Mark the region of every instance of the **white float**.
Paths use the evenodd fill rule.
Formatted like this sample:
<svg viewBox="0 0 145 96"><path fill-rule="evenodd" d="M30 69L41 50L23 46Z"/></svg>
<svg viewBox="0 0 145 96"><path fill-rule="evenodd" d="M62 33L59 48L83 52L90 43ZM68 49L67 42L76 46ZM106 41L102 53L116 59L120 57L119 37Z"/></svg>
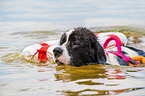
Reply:
<svg viewBox="0 0 145 96"><path fill-rule="evenodd" d="M47 41L42 43L36 44L35 44L28 46L22 50L21 55L24 59L36 62L45 62L49 61L48 62L50 61L49 58L50 57L54 58L53 57L53 49L58 46L59 46L59 40L55 40L51 41ZM119 38L122 43L122 44L126 45L128 40L127 41L127 37L122 33L118 32L108 32L104 33L95 33L95 34L98 39L98 40L103 47L104 42L111 36L112 36L112 35L117 37L118 38ZM116 44L115 41L110 41L112 42L109 42L108 47L109 45L111 49Z"/></svg>

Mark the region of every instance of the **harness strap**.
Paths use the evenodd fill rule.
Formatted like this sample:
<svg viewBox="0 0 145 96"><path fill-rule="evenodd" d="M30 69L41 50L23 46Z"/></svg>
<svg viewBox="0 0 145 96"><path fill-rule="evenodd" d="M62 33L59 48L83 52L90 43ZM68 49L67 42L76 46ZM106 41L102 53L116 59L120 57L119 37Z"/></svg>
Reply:
<svg viewBox="0 0 145 96"><path fill-rule="evenodd" d="M126 43L123 43L117 35L113 34L108 34L110 35L105 35L111 37L116 37L121 43L121 45L124 45ZM116 44L112 44L112 45L105 47L108 48L118 45ZM99 37L97 36L101 33L94 33L96 38L97 37Z"/></svg>
<svg viewBox="0 0 145 96"><path fill-rule="evenodd" d="M112 34L108 35L107 36L111 37L115 37L120 41L120 45L124 45L126 43L123 43L117 35ZM114 47L112 46L117 46L117 44L112 44L114 45L107 46L107 48Z"/></svg>
<svg viewBox="0 0 145 96"><path fill-rule="evenodd" d="M104 51L107 53L105 54L111 53L117 56L118 56L122 57L125 61L132 64L137 65L137 64L136 60L134 63L131 59L132 58L127 57L122 53L121 46L121 41L122 40L118 39L119 38L113 35L111 35L110 38L107 39L103 45L103 48L106 49L108 44L109 44L110 41L114 40L116 43L117 48L117 52ZM129 63L129 65L130 65L130 64Z"/></svg>
<svg viewBox="0 0 145 96"><path fill-rule="evenodd" d="M99 37L97 36L101 33L94 33L96 38L97 37Z"/></svg>

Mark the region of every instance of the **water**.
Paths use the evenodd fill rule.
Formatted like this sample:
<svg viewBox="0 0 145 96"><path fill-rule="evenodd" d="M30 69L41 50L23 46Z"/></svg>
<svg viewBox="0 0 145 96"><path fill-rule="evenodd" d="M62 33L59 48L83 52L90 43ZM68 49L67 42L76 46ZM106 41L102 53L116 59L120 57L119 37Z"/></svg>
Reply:
<svg viewBox="0 0 145 96"><path fill-rule="evenodd" d="M47 66L37 66L37 64L29 61L24 60L19 56L22 49L29 45L46 41L59 39L61 34L67 30L76 27L80 26L84 26L90 28L95 31L100 32L113 30L122 32L126 34L129 40L128 44L137 48L141 49L145 51L145 33L145 0L128 0L124 1L108 0L61 0L62 1L52 0L54 1L46 0L0 0L0 95L3 96L60 96L93 95L109 95L130 96L145 95L145 69L144 65L137 67L110 66L98 65L80 67L64 66L58 66L55 64L50 64Z"/></svg>
<svg viewBox="0 0 145 96"><path fill-rule="evenodd" d="M104 0L75 0L60 0L62 1L54 0L40 0L42 1L36 0L1 0L0 3L0 23L0 27L1 31L28 31L41 30L62 29L69 29L73 27L81 26L94 27L99 26L124 25L122 26L131 25L145 25L144 20L145 22L145 4L144 0L128 0L124 1L108 0L110 1Z"/></svg>

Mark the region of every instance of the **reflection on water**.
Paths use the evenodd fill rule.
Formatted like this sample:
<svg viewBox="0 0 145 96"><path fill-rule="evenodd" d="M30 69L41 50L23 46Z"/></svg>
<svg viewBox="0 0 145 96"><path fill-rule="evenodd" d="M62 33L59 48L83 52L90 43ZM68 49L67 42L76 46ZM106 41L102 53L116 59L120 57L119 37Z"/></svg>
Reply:
<svg viewBox="0 0 145 96"><path fill-rule="evenodd" d="M145 89L143 88L127 88L129 89L115 90L92 90L88 89L77 92L68 91L64 91L64 93L63 94L67 96L78 96L78 95L82 96L86 95L85 96L89 95L90 96L103 95L115 95L125 92L136 91L134 90Z"/></svg>
<svg viewBox="0 0 145 96"><path fill-rule="evenodd" d="M136 91L134 90L144 89L145 87L137 86L133 84L139 81L133 82L135 81L131 81L131 78L140 79L145 79L145 78L137 78L129 74L128 72L136 72L141 71L144 69L137 70L133 68L126 67L112 66L96 65L92 65L90 66L78 67L62 66L56 67L56 70L60 72L56 74L55 75L56 81L62 81L67 83L68 82L75 82L77 87L78 85L79 87L79 89L75 89L73 88L74 91L73 92L71 88L67 88L69 89L67 90L62 90L63 94L68 95L66 96L87 95L113 95L122 93L127 92ZM131 82L130 85L132 86L125 86L130 82ZM141 86L142 84L144 82L140 82ZM120 87L123 85L125 87ZM71 87L71 85L69 86Z"/></svg>
<svg viewBox="0 0 145 96"><path fill-rule="evenodd" d="M64 82L71 81L75 81L81 79L88 79L101 78L105 78L107 77L102 75L104 72L105 74L105 69L93 68L94 67L88 68L90 67L86 67L78 68L80 67L73 68L75 67L68 67L70 68L67 67L68 70L64 70L66 71L62 73L64 74L55 74L55 76L57 79L55 80L63 80ZM61 69L62 71L62 68L59 69L58 67L57 71L59 71ZM85 75L84 73L85 71Z"/></svg>

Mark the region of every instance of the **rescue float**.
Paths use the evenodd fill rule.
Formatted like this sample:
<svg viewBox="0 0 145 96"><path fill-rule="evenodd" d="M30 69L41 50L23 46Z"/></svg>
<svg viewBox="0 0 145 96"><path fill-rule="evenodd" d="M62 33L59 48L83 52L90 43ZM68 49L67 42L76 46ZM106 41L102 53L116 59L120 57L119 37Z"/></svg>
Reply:
<svg viewBox="0 0 145 96"><path fill-rule="evenodd" d="M53 49L58 46L59 46L59 40L55 40L51 41L48 41L36 44L30 45L23 49L21 53L21 55L24 59L35 62L45 62L49 63L53 61ZM127 45L128 40L126 36L122 33L118 32L108 32L104 33L94 33L100 43L105 50L117 46L118 50L119 49L118 51L121 57L122 56L126 61L131 59L128 59L130 58L136 61L141 61L145 63L145 58L143 56L131 57L125 57L121 52L121 45ZM119 44L119 46L117 42L121 42ZM133 66L134 66L138 64L133 64ZM112 53L115 54L117 53Z"/></svg>

